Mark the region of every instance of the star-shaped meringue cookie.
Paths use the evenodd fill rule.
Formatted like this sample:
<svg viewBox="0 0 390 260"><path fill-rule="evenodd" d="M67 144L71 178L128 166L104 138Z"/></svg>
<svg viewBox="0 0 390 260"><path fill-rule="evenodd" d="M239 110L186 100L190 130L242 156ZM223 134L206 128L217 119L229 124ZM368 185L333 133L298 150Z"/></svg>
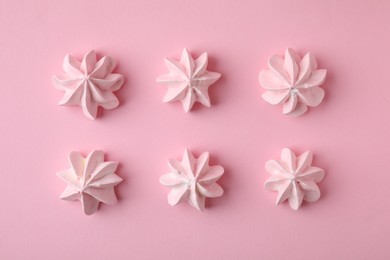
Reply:
<svg viewBox="0 0 390 260"><path fill-rule="evenodd" d="M325 69L318 69L317 61L311 53L307 53L302 59L293 49L287 48L284 59L278 55L271 56L268 62L269 70L261 70L259 77L259 84L267 90L262 94L262 98L267 102L273 105L277 105L283 103L283 114L294 116L299 116L303 114L307 111L307 107L316 107L321 103L324 97L324 91L320 86L324 83L327 72Z"/></svg>
<svg viewBox="0 0 390 260"><path fill-rule="evenodd" d="M189 204L198 210L203 211L205 207L205 198L208 197L213 198L223 196L223 190L216 182L224 173L223 167L218 165L214 166L209 166L209 152L202 153L198 159L194 157L189 150L185 149L182 161L172 160L174 159L169 160L170 173L164 175L160 177L160 183L172 189L168 195L168 203L173 206L182 201L188 201Z"/></svg>
<svg viewBox="0 0 390 260"><path fill-rule="evenodd" d="M284 148L281 153L281 160L270 160L266 163L265 168L272 175L265 183L265 188L278 191L278 194L276 202L277 205L288 199L290 207L296 211L301 205L303 200L310 202L316 202L320 197L320 191L317 185L323 179L325 174L323 170L317 167L311 166L313 157L311 152L307 151L298 157L288 148Z"/></svg>
<svg viewBox="0 0 390 260"><path fill-rule="evenodd" d="M157 79L158 83L168 86L168 90L162 102L172 102L180 100L186 113L189 112L193 106L195 102L199 102L205 106L210 108L211 104L208 92L209 87L220 78L221 74L214 72L207 71L208 59L207 53L203 53L195 61L186 49L183 49L180 61L175 60L173 59L165 58L165 62L170 74L161 75Z"/></svg>
<svg viewBox="0 0 390 260"><path fill-rule="evenodd" d="M59 198L66 200L81 200L83 210L86 215L90 215L96 212L100 202L112 205L116 203L117 199L113 188L123 180L115 172L119 162L110 161L104 162L104 152L98 150L91 152L85 159L79 152L71 152L69 156L69 160L71 168L57 173L58 176L68 185Z"/></svg>
<svg viewBox="0 0 390 260"><path fill-rule="evenodd" d="M77 105L81 106L85 116L91 119L96 119L98 105L106 109L113 109L119 105L119 101L113 92L120 89L124 82L123 76L120 74L112 73L116 65L115 61L110 56L105 56L98 61L97 60L95 51L89 51L84 57L81 63L71 55L66 55L63 64L64 76L53 76L52 79L54 86L59 90L65 92L64 97L60 100L59 105Z"/></svg>

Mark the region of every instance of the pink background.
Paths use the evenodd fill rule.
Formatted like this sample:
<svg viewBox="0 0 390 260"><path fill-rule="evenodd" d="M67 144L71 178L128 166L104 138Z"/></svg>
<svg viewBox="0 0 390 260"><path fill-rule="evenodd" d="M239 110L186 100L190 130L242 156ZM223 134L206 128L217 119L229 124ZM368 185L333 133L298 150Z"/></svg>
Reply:
<svg viewBox="0 0 390 260"><path fill-rule="evenodd" d="M50 1L2 1L0 10L1 88L0 100L1 136L0 259L389 259L390 219L389 189L390 177L389 161L390 105L389 63L390 57L390 1L182 1ZM310 50L317 58L320 68L328 68L328 77L325 85L326 97L321 105L300 118L290 118L281 114L281 107L273 107L260 99L262 91L257 82L259 71L267 66L267 58L273 54L282 54L288 46L303 54ZM99 112L101 117L94 121L85 118L79 107L60 107L56 105L62 95L51 84L51 74L62 74L61 64L65 54L70 53L80 58L90 49L95 49L99 55L110 55L118 61L117 71L125 76L126 84L117 94L122 104L115 110ZM116 188L120 202L114 206L101 205L100 210L90 218L83 215L80 203L61 201L58 197L66 185L54 175L57 171L68 168L67 155L73 150L87 153L94 149L105 149L108 160L120 161L118 173L125 181ZM202 214L184 203L172 208L166 201L167 189L158 183L159 176L168 171L167 158L181 158L185 146L198 155L204 151L210 151L213 164L222 164L227 171L220 183L225 189L224 197L208 200L206 210ZM263 183L268 177L263 164L269 159L278 158L281 149L287 146L300 153L310 149L315 155L314 164L325 169L326 177L320 185L323 195L317 203L306 203L295 213L286 203L275 208L276 193L263 189ZM157 76L166 72L163 57L178 57L185 46L196 56L207 50L210 57L209 70L222 73L222 77L210 90L212 105L210 110L198 104L190 114L185 114L180 103L164 104L161 99L167 89L154 81Z"/></svg>

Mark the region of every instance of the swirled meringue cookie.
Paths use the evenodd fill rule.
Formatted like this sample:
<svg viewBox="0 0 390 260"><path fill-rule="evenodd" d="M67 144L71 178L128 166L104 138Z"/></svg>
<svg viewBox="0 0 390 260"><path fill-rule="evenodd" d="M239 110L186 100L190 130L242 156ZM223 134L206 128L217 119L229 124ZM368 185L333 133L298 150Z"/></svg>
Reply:
<svg viewBox="0 0 390 260"><path fill-rule="evenodd" d="M117 200L114 189L114 187L123 180L115 173L119 162L111 161L104 161L104 151L97 150L90 153L86 158L77 152L71 152L69 156L69 161L71 168L57 173L57 176L63 180L67 185L67 186L59 198L72 201L75 200L80 200L82 205L83 210L86 215L91 215L97 211L100 202L111 205L115 204Z"/></svg>
<svg viewBox="0 0 390 260"><path fill-rule="evenodd" d="M283 104L283 114L294 116L299 116L303 114L307 111L307 107L316 107L321 103L324 97L324 91L320 86L324 83L327 72L325 69L318 69L317 61L311 53L307 53L302 59L295 51L289 48L286 51L284 58L278 55L272 56L268 62L269 70L261 70L259 77L259 84L267 90L262 94L262 98L267 102L273 105Z"/></svg>
<svg viewBox="0 0 390 260"><path fill-rule="evenodd" d="M290 207L295 210L298 210L304 200L308 202L314 202L318 200L321 194L317 183L321 182L325 175L324 171L320 168L312 166L313 154L309 151L306 152L297 157L289 148L284 148L281 153L281 160L269 160L265 165L266 169L271 175L265 183L266 189L274 190L278 192L276 203L277 206L284 201L288 200Z"/></svg>
<svg viewBox="0 0 390 260"><path fill-rule="evenodd" d="M210 98L208 91L209 87L219 79L221 75L220 73L207 71L208 59L208 55L206 52L202 54L195 60L194 60L186 48L182 52L181 59L177 60L165 58L165 63L170 73L159 76L156 80L159 83L167 86L168 90L162 102L172 102L179 101L181 102L186 113L191 110L195 102L198 102L207 107L211 106Z"/></svg>
<svg viewBox="0 0 390 260"><path fill-rule="evenodd" d="M99 60L97 60L96 53L92 50L85 55L81 62L69 54L65 56L63 64L64 75L60 76L53 75L52 79L54 86L59 90L65 92L63 97L58 104L68 106L77 105L81 106L85 116L91 119L95 119L97 115L98 106L108 109L116 108L119 104L117 97L112 93L120 89L124 82L122 74L112 73L116 65L115 61L110 56L105 56Z"/></svg>
<svg viewBox="0 0 390 260"><path fill-rule="evenodd" d="M223 196L223 190L221 186L216 183L224 173L224 169L221 165L209 166L209 159L210 156L208 152L203 153L196 159L189 150L185 149L182 161L171 159L168 163L171 172L160 177L160 183L172 189L171 190L168 195L168 203L173 206L183 201L188 201L189 204L200 211L203 211L205 207L205 201L206 197L213 198Z"/></svg>

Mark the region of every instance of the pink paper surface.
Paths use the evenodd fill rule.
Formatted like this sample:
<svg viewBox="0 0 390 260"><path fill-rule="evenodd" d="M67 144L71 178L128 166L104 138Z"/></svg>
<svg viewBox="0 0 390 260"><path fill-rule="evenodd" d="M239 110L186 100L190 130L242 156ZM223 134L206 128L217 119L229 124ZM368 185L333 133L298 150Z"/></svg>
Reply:
<svg viewBox="0 0 390 260"><path fill-rule="evenodd" d="M388 164L390 157L390 79L390 1L181 1L37 1L1 1L0 18L1 80L0 109L1 126L0 145L2 193L0 197L0 259L389 259L390 220L390 171ZM266 69L268 57L275 54L282 55L288 46L303 54L311 50L321 67L329 71L324 87L326 95L322 104L298 118L281 115L280 107L271 106L261 99L262 89L258 83L260 69ZM79 57L94 48L99 56L109 55L117 61L116 72L124 75L125 83L117 93L120 103L119 108L99 112L95 121L85 118L79 107L61 107L56 105L62 96L51 84L51 75L62 73L62 60L66 53ZM67 156L73 149L85 154L94 149L104 149L107 160L119 161L118 175L125 180L116 188L119 201L115 206L102 205L96 214L86 217L80 209L80 204L62 201L58 198L65 186L54 173L68 167ZM186 146L197 156L208 150L212 156L210 164L224 165L225 173L219 182L225 192L223 196L206 202L206 209L202 214L184 203L172 208L166 201L167 190L159 182L159 177L169 171L166 163L169 158L180 159ZM289 147L299 154L309 149L315 155L314 164L326 171L326 177L319 185L323 196L315 203L304 203L298 211L291 210L287 204L275 206L275 194L262 187L269 175L264 168L265 161L278 157L282 147ZM190 113L184 113L180 103L162 103L166 88L155 82L156 77L166 72L163 57L177 58L185 46L196 57L206 50L209 55L209 71L219 71L223 77L210 88L211 109L196 103Z"/></svg>

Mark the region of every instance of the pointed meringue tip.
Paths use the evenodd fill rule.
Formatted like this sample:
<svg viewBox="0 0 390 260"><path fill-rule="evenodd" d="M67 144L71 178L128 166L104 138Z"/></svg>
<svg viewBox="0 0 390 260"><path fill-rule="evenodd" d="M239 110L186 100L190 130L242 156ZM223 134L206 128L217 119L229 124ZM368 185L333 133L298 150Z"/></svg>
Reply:
<svg viewBox="0 0 390 260"><path fill-rule="evenodd" d="M203 212L204 210L205 209L198 206L200 205L194 205L192 206L200 212Z"/></svg>
<svg viewBox="0 0 390 260"><path fill-rule="evenodd" d="M105 204L110 205L114 205L118 203L118 199L116 197L112 200L114 201L106 202L105 203Z"/></svg>
<svg viewBox="0 0 390 260"><path fill-rule="evenodd" d="M201 56L205 56L205 59L207 63L208 61L208 53L206 52L204 52L200 54L198 58L203 57Z"/></svg>
<svg viewBox="0 0 390 260"><path fill-rule="evenodd" d="M183 108L186 114L187 113L191 112L191 111L193 107L196 102L195 100L192 104L186 105L184 101L182 100L184 99L180 100L182 103Z"/></svg>
<svg viewBox="0 0 390 260"><path fill-rule="evenodd" d="M264 93L262 93L261 96L262 99L268 103L265 97L266 94Z"/></svg>
<svg viewBox="0 0 390 260"><path fill-rule="evenodd" d="M305 114L306 112L306 111L302 113L296 114L298 113L292 113L293 111L289 114L286 114L294 118L300 117L301 116Z"/></svg>
<svg viewBox="0 0 390 260"><path fill-rule="evenodd" d="M98 153L103 154L104 157L104 150L100 149L97 149L92 151L87 155L90 156L93 154L94 154ZM119 162L113 161L109 161L113 163L117 163Z"/></svg>
<svg viewBox="0 0 390 260"><path fill-rule="evenodd" d="M186 148L184 150L183 159L186 157L188 157L189 160L192 160L189 158L193 157L193 156L190 150Z"/></svg>
<svg viewBox="0 0 390 260"><path fill-rule="evenodd" d="M69 153L69 157L73 155L74 154L80 155L82 154L77 151L72 151Z"/></svg>
<svg viewBox="0 0 390 260"><path fill-rule="evenodd" d="M297 116L293 114L295 113L293 113L295 109L295 107L293 110L289 111L282 111L282 114L288 116L296 117Z"/></svg>
<svg viewBox="0 0 390 260"><path fill-rule="evenodd" d="M56 76L58 75L52 75L51 78L52 83L55 89L59 90L60 91L64 91L64 89L61 85L61 83L59 83L60 79Z"/></svg>
<svg viewBox="0 0 390 260"><path fill-rule="evenodd" d="M183 56L184 55L190 60L194 59L192 57L192 56L187 48L184 48L182 52L182 56L181 59Z"/></svg>
<svg viewBox="0 0 390 260"><path fill-rule="evenodd" d="M118 180L117 184L121 183L123 180L123 178L122 178L116 174L118 178Z"/></svg>
<svg viewBox="0 0 390 260"><path fill-rule="evenodd" d="M91 120L95 120L97 118L92 115L88 113L83 114L89 119Z"/></svg>
<svg viewBox="0 0 390 260"><path fill-rule="evenodd" d="M168 203L170 206L174 206L178 204L180 200L176 202L173 202L168 199Z"/></svg>
<svg viewBox="0 0 390 260"><path fill-rule="evenodd" d="M94 214L96 212L88 212L84 211L84 213L86 216L90 216Z"/></svg>
<svg viewBox="0 0 390 260"><path fill-rule="evenodd" d="M263 71L266 71L262 69L259 73L258 76L258 80L261 86L262 87L263 87L261 83L261 78L262 80L263 75L265 72Z"/></svg>
<svg viewBox="0 0 390 260"><path fill-rule="evenodd" d="M287 53L290 53L294 52L294 49L290 47L289 46L286 50Z"/></svg>
<svg viewBox="0 0 390 260"><path fill-rule="evenodd" d="M163 175L159 177L159 183L165 186L163 181L162 180L164 175Z"/></svg>
<svg viewBox="0 0 390 260"><path fill-rule="evenodd" d="M82 109L84 116L88 118L88 119L95 120L96 116L97 118L97 114L98 110L97 112L98 107L96 107L95 115L91 114L91 113L86 107L82 107Z"/></svg>

